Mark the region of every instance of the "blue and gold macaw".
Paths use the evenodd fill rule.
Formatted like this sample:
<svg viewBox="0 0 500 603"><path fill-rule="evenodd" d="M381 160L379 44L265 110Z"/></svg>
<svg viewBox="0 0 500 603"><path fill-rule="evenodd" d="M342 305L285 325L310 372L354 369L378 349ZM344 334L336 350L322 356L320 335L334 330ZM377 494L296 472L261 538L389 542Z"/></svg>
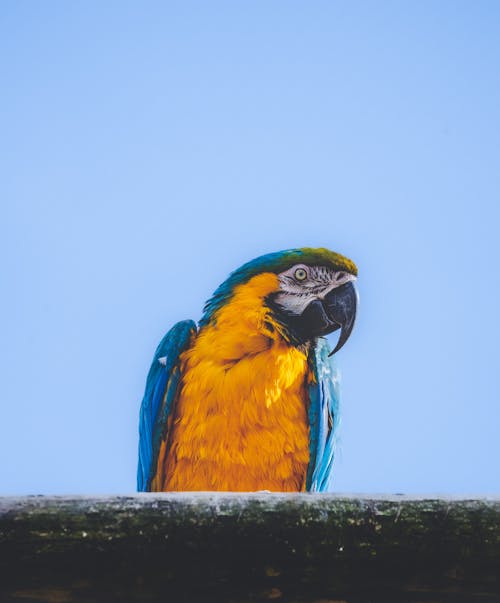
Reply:
<svg viewBox="0 0 500 603"><path fill-rule="evenodd" d="M327 491L331 482L338 411L337 380L330 356L342 347L353 330L358 297L354 285L358 270L352 261L327 249L300 248L268 254L251 261L232 273L207 302L198 327L191 319L177 323L166 335L157 348L147 380L145 395L141 405L138 480L138 491L216 490L221 491ZM340 337L332 353L323 336L340 328Z"/></svg>

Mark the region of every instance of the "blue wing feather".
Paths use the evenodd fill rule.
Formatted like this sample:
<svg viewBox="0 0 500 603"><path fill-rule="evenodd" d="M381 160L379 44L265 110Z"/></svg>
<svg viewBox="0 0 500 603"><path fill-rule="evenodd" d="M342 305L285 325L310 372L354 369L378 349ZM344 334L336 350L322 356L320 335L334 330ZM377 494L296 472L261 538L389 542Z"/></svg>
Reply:
<svg viewBox="0 0 500 603"><path fill-rule="evenodd" d="M145 391L140 410L139 433L139 458L137 478L137 491L149 491L151 480L155 471L161 440L165 437L168 418L171 411L180 379L180 370L178 364L179 356L188 346L192 336L196 331L196 324L189 319L178 323L167 333L158 346L147 378Z"/></svg>
<svg viewBox="0 0 500 603"><path fill-rule="evenodd" d="M317 342L314 354L313 365L315 380L309 387L310 404L309 409L310 435L310 459L306 483L306 491L323 492L328 491L332 476L332 469L335 451L337 426L339 422L339 377L332 358L328 356L330 349L326 340L321 338Z"/></svg>

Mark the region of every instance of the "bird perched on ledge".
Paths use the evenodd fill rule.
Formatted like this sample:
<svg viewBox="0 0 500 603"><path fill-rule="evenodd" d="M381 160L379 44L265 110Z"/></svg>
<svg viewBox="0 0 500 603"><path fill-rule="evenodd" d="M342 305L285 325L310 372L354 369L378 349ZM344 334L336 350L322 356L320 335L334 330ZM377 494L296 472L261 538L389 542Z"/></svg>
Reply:
<svg viewBox="0 0 500 603"><path fill-rule="evenodd" d="M191 319L177 323L166 335L157 348L148 377L140 412L138 491L257 491L326 491L331 481L335 431L338 421L338 395L336 377L329 357L343 346L352 331L358 298L353 283L358 275L355 263L343 256L323 248L299 248L265 255L245 264L230 275L207 302L198 328ZM332 353L323 336L340 328L340 337Z"/></svg>

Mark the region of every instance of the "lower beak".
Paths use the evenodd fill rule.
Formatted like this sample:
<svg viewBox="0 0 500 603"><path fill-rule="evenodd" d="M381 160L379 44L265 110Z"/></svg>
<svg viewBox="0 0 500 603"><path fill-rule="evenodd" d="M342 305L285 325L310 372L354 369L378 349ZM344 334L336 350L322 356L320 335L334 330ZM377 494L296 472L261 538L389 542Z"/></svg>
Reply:
<svg viewBox="0 0 500 603"><path fill-rule="evenodd" d="M340 337L335 347L330 356L340 350L348 339L352 331L355 322L358 297L356 289L352 281L350 281L345 284L334 289L326 295L323 301L323 306L326 314L335 326L330 332L341 329Z"/></svg>

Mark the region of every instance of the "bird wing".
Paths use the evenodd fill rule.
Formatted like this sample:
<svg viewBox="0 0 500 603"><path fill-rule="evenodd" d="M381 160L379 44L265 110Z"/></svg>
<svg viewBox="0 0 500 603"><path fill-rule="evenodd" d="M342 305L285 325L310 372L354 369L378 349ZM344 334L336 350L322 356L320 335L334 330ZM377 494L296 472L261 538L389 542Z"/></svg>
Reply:
<svg viewBox="0 0 500 603"><path fill-rule="evenodd" d="M330 349L325 339L319 337L312 360L314 379L309 387L310 404L309 409L310 435L310 458L306 482L306 490L313 492L323 492L328 491L332 475L332 469L336 445L336 431L339 421L339 375L332 358L329 357Z"/></svg>
<svg viewBox="0 0 500 603"><path fill-rule="evenodd" d="M156 470L161 443L166 438L169 416L172 410L180 380L179 356L188 347L192 337L197 331L195 322L191 320L185 320L174 325L164 337L158 346L147 379L145 391L140 410L139 433L139 458L137 478L137 491L150 491L151 483Z"/></svg>

